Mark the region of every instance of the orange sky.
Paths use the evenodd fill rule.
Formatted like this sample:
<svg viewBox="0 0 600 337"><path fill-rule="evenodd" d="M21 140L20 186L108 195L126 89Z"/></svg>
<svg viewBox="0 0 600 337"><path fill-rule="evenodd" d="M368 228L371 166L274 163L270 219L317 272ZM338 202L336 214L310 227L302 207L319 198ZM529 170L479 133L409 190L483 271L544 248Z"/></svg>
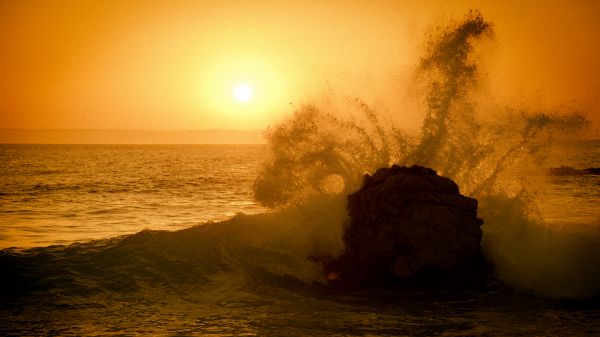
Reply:
<svg viewBox="0 0 600 337"><path fill-rule="evenodd" d="M460 19L470 8L479 9L485 18L494 23L496 35L489 71L491 90L500 100L544 103L551 106L564 103L578 104L596 124L600 124L600 1L421 1L339 1L1 1L0 9L0 128L97 129L260 129L276 121L308 97L318 94L325 88L371 100L377 99L395 110L394 90L403 86L397 82L416 62L427 30L437 23L445 23L450 18ZM243 82L254 87L254 98L246 103L236 102L230 95L234 85Z"/></svg>

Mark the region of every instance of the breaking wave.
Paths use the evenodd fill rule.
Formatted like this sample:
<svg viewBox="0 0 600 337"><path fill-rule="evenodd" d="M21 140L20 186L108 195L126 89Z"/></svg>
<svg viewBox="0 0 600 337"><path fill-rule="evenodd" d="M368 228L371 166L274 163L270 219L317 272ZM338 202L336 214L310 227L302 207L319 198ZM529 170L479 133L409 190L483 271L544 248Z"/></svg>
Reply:
<svg viewBox="0 0 600 337"><path fill-rule="evenodd" d="M416 71L416 91L421 92L424 119L420 132L415 134L402 130L403 111L398 111L391 123L381 122L382 114L360 99L334 99L302 105L293 115L267 132L270 155L255 182L255 199L272 212L254 215L239 214L227 221L206 224L175 232L145 231L129 236L78 244L21 250L3 250L0 254L2 299L43 292L48 303L70 301L68 295L94 296L100 293L160 288L183 291L210 302L232 297L239 301L263 301L269 291L278 291L276 297L294 296L325 282L320 265L309 258L341 253L343 246L341 240L346 213L345 196L359 187L364 174L391 164L428 166L457 182L464 194L480 200L480 217L484 219L484 251L496 265L499 278L513 285L556 297L587 297L600 293L599 275L592 272L600 267L597 233L575 233L553 230L538 213L535 196L541 178L532 173L543 167L545 157L554 140L577 132L587 124L582 115L565 109L553 111L495 105L479 100L482 85L478 48L481 41L493 39L493 27L477 12L471 12L462 21L452 23L432 36Z"/></svg>
<svg viewBox="0 0 600 337"><path fill-rule="evenodd" d="M205 224L173 232L147 230L131 235L76 244L28 249L0 250L0 334L5 335L144 335L285 335L294 336L317 335L503 335L516 329L527 335L583 335L597 329L597 298L600 288L600 223L568 227L546 220L540 210L540 196L546 192L546 160L557 141L577 134L587 123L581 114L566 107L550 110L493 104L487 95L480 71L485 42L493 40L493 26L475 11L432 34L415 73L414 91L421 99L423 122L419 132L404 131L402 121L409 111L398 111L391 117L361 100L332 98L301 105L292 116L267 131L269 156L254 184L255 199L272 211L253 215L238 214L225 221ZM513 287L495 283L486 288L458 294L443 293L341 293L327 287L318 257L337 255L343 251L342 234L346 216L346 196L360 186L364 174L392 164L428 166L457 182L462 194L479 199L479 217L483 219L483 249L488 259L494 263L498 278ZM561 302L513 291L514 287L557 298L591 298L591 302ZM559 173L581 173L577 169L560 169Z"/></svg>
<svg viewBox="0 0 600 337"><path fill-rule="evenodd" d="M255 184L255 198L264 205L271 207L287 207L326 195L337 195L342 198L359 187L363 175L390 164L427 166L457 182L463 194L479 199L480 217L484 219L484 251L496 265L499 277L509 283L548 295L560 297L585 297L600 293L600 277L589 272L589 264L600 268L598 228L584 234L574 231L553 229L539 213L536 196L544 187L545 161L554 144L583 130L588 123L582 114L567 107L546 110L515 106L503 106L490 102L480 71L483 43L493 39L493 25L483 19L479 12L473 10L461 22L454 22L432 35L416 71L415 92L421 93L424 118L419 134L410 133L402 130L402 118L409 112L397 111L391 123L380 122L381 114L360 99L330 99L303 105L289 118L266 132L272 158L263 168Z"/></svg>

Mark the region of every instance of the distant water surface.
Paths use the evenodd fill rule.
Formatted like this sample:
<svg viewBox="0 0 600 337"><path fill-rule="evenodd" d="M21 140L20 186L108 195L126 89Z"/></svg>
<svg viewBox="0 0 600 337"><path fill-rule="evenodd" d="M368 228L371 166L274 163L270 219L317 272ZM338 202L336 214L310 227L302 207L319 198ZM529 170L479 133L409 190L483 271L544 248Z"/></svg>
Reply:
<svg viewBox="0 0 600 337"><path fill-rule="evenodd" d="M596 230L600 230L600 175L587 175L555 176L546 176L545 181L545 188L540 191L537 196L537 203L544 218L548 225L557 226L566 226L575 229L589 230L593 226ZM576 169L595 168L600 167L600 140L581 140L562 143L549 152L545 168L554 167L569 166Z"/></svg>
<svg viewBox="0 0 600 337"><path fill-rule="evenodd" d="M265 145L4 145L0 146L0 248L43 246L76 242L134 233L144 229L162 229L177 230L209 221L222 221L239 212L250 214L266 211L252 198L252 187L258 171L267 154ZM537 196L541 213L549 224L581 227L600 226L600 176L550 176L543 178L547 186ZM550 152L546 167L571 166L575 168L600 167L600 140L588 140L565 143ZM538 176L545 176L546 171L539 171Z"/></svg>
<svg viewBox="0 0 600 337"><path fill-rule="evenodd" d="M263 160L266 151L264 145L0 145L0 248L40 246L69 243L133 233L145 229L180 229L208 221L224 220L238 212L255 213L263 211L252 199L252 186L258 166Z"/></svg>

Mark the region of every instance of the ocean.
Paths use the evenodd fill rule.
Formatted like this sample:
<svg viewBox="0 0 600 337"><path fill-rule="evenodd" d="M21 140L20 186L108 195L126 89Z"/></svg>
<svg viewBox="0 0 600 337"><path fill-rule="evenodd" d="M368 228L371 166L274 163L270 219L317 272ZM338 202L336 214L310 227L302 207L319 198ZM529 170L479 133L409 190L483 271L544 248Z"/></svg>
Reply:
<svg viewBox="0 0 600 337"><path fill-rule="evenodd" d="M554 108L500 105L489 101L494 88L485 88L479 68L478 40L493 36L493 26L472 10L463 19L431 33L415 74L416 87L407 93L419 100L423 124L415 135L402 130L407 110L374 109L358 98L332 98L298 106L295 112L266 131L267 146L12 145L0 145L0 267L0 336L589 336L600 335L600 141L576 140L589 122L577 110L564 105ZM328 283L322 262L344 253L343 232L347 217L346 196L360 188L364 175L393 164L426 166L455 181L464 195L478 199L477 216L483 220L481 248L490 272L473 284L450 284L441 276L434 288L416 280L396 280L395 287L347 288ZM435 230L435 216L425 215L423 232ZM390 245L394 254L418 248Z"/></svg>
<svg viewBox="0 0 600 337"><path fill-rule="evenodd" d="M2 245L0 260L3 270L0 334L6 336L58 335L63 336L243 336L507 336L594 335L600 333L600 308L596 299L570 300L550 298L499 283L484 289L451 293L440 291L374 292L329 290L317 265L305 257L318 246L334 246L339 243L340 228L324 231L326 224L343 218L345 204L339 200L321 200L317 206L275 211L260 207L253 199L253 184L262 164L268 157L265 145L1 145L0 152L1 168L0 213ZM576 214L579 222L599 218L600 181L598 176L545 176L556 201L579 201L564 214ZM579 167L599 167L600 141L564 144L553 163ZM562 225L557 212L551 213L555 222Z"/></svg>
<svg viewBox="0 0 600 337"><path fill-rule="evenodd" d="M264 145L0 145L1 186L0 191L0 248L45 246L112 237L136 232L145 229L181 229L209 221L221 221L239 212L250 214L265 211L252 198L252 187L258 168L265 155Z"/></svg>
<svg viewBox="0 0 600 337"><path fill-rule="evenodd" d="M251 214L262 213L269 210L256 202L253 196L253 186L262 163L268 158L266 145L5 145L0 145L0 168L0 248L22 248L69 244L135 233L145 229L156 230L178 230L208 222L224 221L238 213ZM546 187L537 196L541 201L536 204L546 221L553 226L594 226L600 224L600 178L596 175L547 175L546 170L532 174L538 178L542 176ZM582 169L600 167L600 140L584 140L575 142L566 142L549 153L546 168L566 166Z"/></svg>

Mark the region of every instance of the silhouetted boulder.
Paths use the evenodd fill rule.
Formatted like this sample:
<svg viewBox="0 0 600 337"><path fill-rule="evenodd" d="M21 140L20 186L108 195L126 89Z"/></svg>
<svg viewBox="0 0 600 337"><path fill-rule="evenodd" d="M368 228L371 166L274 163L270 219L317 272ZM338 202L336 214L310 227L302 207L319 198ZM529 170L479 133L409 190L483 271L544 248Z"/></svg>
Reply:
<svg viewBox="0 0 600 337"><path fill-rule="evenodd" d="M484 265L480 245L482 234L480 227L484 221L477 218L477 200L460 195L458 186L449 178L438 176L434 170L419 166L405 167L395 166L379 169L371 176L365 175L362 188L348 197L349 220L346 225L344 235L345 251L340 257L325 265L329 281L364 287L371 287L412 280L443 281L444 277L461 280L470 278L477 271L481 271Z"/></svg>
<svg viewBox="0 0 600 337"><path fill-rule="evenodd" d="M600 168L595 168L591 167L593 168L587 168L583 170L586 174L595 175L600 175Z"/></svg>
<svg viewBox="0 0 600 337"><path fill-rule="evenodd" d="M564 176L581 175L585 174L583 171L569 166L562 166L558 167L555 167L548 170L549 175L558 176Z"/></svg>
<svg viewBox="0 0 600 337"><path fill-rule="evenodd" d="M587 175L600 175L600 168L594 168L594 167L582 169L577 169L570 166L562 166L549 169L548 174L554 176L566 176Z"/></svg>

